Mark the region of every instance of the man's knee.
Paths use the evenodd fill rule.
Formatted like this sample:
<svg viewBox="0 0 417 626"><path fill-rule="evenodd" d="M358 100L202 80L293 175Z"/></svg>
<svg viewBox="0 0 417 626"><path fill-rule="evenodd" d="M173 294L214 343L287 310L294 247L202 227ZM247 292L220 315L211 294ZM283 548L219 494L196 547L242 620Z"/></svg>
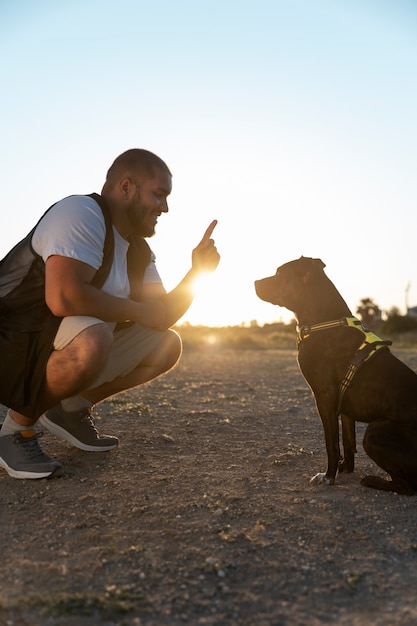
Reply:
<svg viewBox="0 0 417 626"><path fill-rule="evenodd" d="M161 371L168 371L176 365L180 359L182 352L182 342L180 337L175 331L171 330L167 330L162 341L164 344L162 348L163 352L165 356L165 368Z"/></svg>
<svg viewBox="0 0 417 626"><path fill-rule="evenodd" d="M182 353L182 344L181 339L177 333L170 329L165 332L157 346L145 358L141 365L153 367L157 371L157 375L161 374L170 370L178 363Z"/></svg>
<svg viewBox="0 0 417 626"><path fill-rule="evenodd" d="M50 395L54 397L67 397L88 388L91 383L103 370L107 362L114 335L108 325L99 323L83 330L68 343L64 348L54 350L51 354L47 364L46 377L46 386Z"/></svg>

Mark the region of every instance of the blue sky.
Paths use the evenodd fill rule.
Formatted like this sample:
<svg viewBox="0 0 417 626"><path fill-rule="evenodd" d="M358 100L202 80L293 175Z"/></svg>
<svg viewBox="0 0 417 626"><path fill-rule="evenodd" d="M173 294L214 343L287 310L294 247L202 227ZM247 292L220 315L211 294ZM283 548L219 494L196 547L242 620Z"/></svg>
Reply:
<svg viewBox="0 0 417 626"><path fill-rule="evenodd" d="M169 214L160 218L156 235L151 241L166 288L172 288L189 267L191 252L213 217L219 220L214 236L223 259L216 273L206 278L186 318L193 323L231 324L258 319L261 323L289 317L287 311L257 300L252 283L257 278L274 273L276 266L301 255L319 257L326 263L326 271L354 311L363 297L370 297L385 310L397 305L404 314L406 286L410 305L417 305L417 4L412 0L271 0L246 1L126 0L41 1L1 0L0 5L0 136L0 175L2 190L0 257L25 234L49 205L65 195L100 191L107 168L118 154L130 147L148 147L167 161L174 175Z"/></svg>

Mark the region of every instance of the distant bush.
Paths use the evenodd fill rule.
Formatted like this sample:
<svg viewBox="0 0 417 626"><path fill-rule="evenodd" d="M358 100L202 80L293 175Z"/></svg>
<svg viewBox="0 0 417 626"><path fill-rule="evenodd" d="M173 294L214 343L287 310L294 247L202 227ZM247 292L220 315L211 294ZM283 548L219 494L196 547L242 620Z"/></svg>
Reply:
<svg viewBox="0 0 417 626"><path fill-rule="evenodd" d="M403 316L396 314L388 316L386 321L381 324L380 328L382 333L402 333L410 331L417 329L417 319L413 317L409 316Z"/></svg>
<svg viewBox="0 0 417 626"><path fill-rule="evenodd" d="M182 338L184 349L212 351L224 349L252 349L295 348L296 341L295 323L291 324L276 323L259 326L252 324L248 326L241 325L237 326L215 327L195 326L187 323L178 325L175 329Z"/></svg>

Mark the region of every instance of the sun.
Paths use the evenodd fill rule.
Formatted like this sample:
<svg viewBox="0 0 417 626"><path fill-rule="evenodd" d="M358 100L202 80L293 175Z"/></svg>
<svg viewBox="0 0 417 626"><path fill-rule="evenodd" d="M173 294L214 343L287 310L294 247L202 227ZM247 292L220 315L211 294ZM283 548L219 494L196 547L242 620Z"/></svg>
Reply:
<svg viewBox="0 0 417 626"><path fill-rule="evenodd" d="M278 321L285 316L286 310L263 302L257 298L252 280L245 276L231 278L224 272L218 272L211 274L203 274L194 282L194 300L190 308L184 316L183 320L195 325L216 327L235 326L256 322L262 325L267 322Z"/></svg>
<svg viewBox="0 0 417 626"><path fill-rule="evenodd" d="M229 325L230 314L227 310L228 295L224 285L214 274L201 274L195 281L193 286L194 298L193 302L185 317L189 322L195 325L212 326L214 327L219 326ZM222 302L227 305L221 305Z"/></svg>

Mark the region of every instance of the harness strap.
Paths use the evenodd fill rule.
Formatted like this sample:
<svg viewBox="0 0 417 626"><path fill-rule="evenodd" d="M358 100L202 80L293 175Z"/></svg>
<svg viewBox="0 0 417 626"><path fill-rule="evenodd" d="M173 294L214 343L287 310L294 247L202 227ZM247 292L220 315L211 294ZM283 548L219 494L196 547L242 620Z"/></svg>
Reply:
<svg viewBox="0 0 417 626"><path fill-rule="evenodd" d="M300 327L297 328L297 334L298 346L304 340L310 337L312 332L343 326L355 328L364 334L364 339L352 358L349 365L346 373L340 385L339 392L339 397L337 414L340 415L342 401L344 394L350 385L353 379L360 367L374 356L382 348L387 348L393 341L380 339L377 335L367 329L360 320L354 317L347 317L337 320Z"/></svg>
<svg viewBox="0 0 417 626"><path fill-rule="evenodd" d="M339 394L339 398L337 414L340 415L342 401L344 394L350 385L359 368L374 356L382 348L386 348L393 343L389 340L379 340L372 343L364 341L353 356L343 380L340 385Z"/></svg>

